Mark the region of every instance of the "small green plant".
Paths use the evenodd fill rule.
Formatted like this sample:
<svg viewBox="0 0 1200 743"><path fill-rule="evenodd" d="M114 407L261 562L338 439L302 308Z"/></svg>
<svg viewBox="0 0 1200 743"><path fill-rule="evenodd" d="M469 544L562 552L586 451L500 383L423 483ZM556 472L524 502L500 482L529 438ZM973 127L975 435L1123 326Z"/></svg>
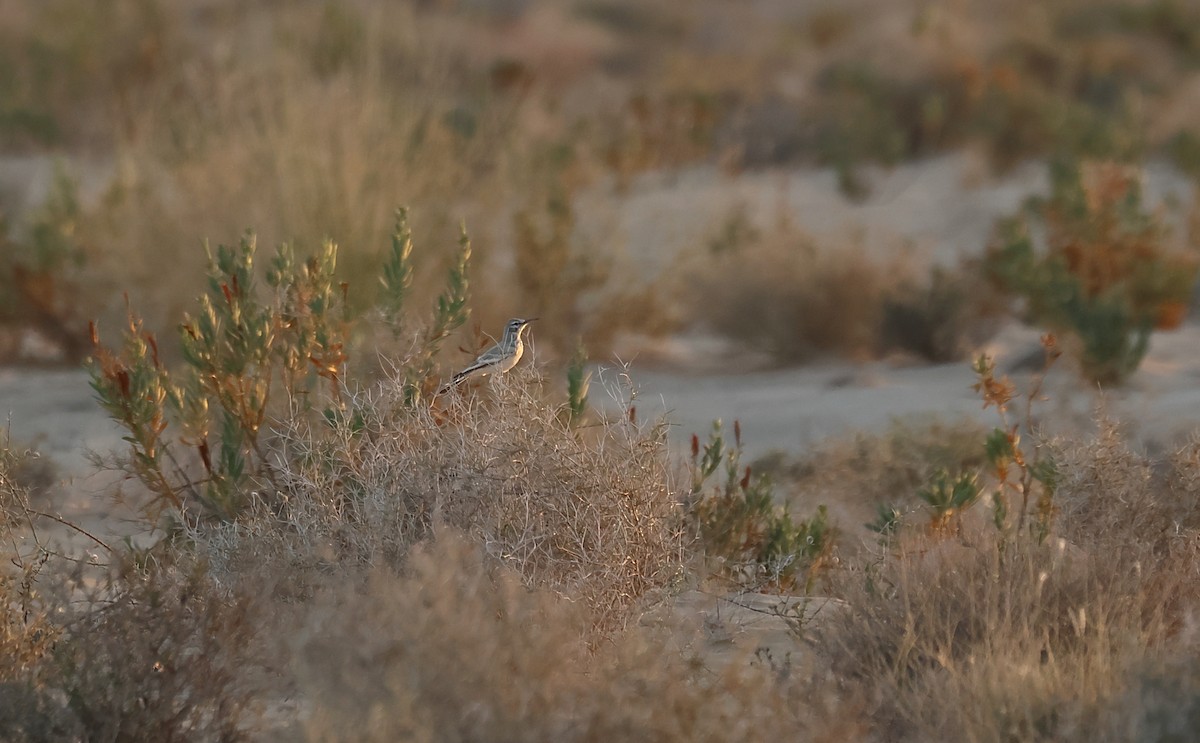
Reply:
<svg viewBox="0 0 1200 743"><path fill-rule="evenodd" d="M947 529L957 514L974 504L981 494L982 490L975 473L962 473L952 476L944 469L939 469L933 475L929 483L917 492L918 497L930 506L932 511L931 528L935 531L943 531Z"/></svg>
<svg viewBox="0 0 1200 743"><path fill-rule="evenodd" d="M881 539L888 539L895 536L899 531L903 523L904 514L897 507L879 502L876 507L876 518L872 521L864 524L865 528L880 535Z"/></svg>
<svg viewBox="0 0 1200 743"><path fill-rule="evenodd" d="M168 506L179 515L232 518L248 505L251 480L268 485L273 479L272 465L261 440L268 410L277 392L294 406L310 408L316 379L328 381L331 399L337 400L345 356L342 340L346 318L339 315L344 293L333 281L337 247L329 242L310 260L298 264L290 246L280 245L265 275L270 294L258 291L253 262L258 248L249 234L235 247L220 246L209 254L208 288L195 315L186 316L179 333L184 367L173 374L163 365L155 336L143 330L142 321L130 310L120 353L102 346L94 334L95 354L90 366L92 385L102 406L128 433L132 471L156 495L147 514L154 523Z"/></svg>
<svg viewBox="0 0 1200 743"><path fill-rule="evenodd" d="M382 289L380 304L385 319L392 328L394 333L399 334L402 311L412 285L414 267L411 258L413 244L407 209L401 208L397 212L388 255L383 267L383 274L380 278Z"/></svg>
<svg viewBox="0 0 1200 743"><path fill-rule="evenodd" d="M445 290L436 298L433 321L420 347L405 368L405 398L408 405L414 405L437 386L433 379L435 368L434 360L443 340L464 325L469 317L469 282L468 271L471 254L471 243L464 224L461 229L458 247L448 272ZM406 261L402 242L398 257L394 246L393 258L387 265L390 275L384 277L389 281L402 280L395 287L403 286L403 281ZM408 239L405 214L400 212L396 234L401 236L402 241ZM398 295L391 290L388 296L394 298ZM399 305L394 303L395 311L399 311ZM393 319L393 327L397 327L397 321Z"/></svg>
<svg viewBox="0 0 1200 743"><path fill-rule="evenodd" d="M1033 404L1041 398L1041 387L1046 373L1061 354L1054 336L1047 334L1042 340L1046 364L1024 396L1023 420L1013 421L1009 415L1010 405L1020 396L1015 385L1006 375L997 376L994 361L984 354L976 360L974 368L977 378L974 388L983 400L985 408L994 406L1001 423L986 438L985 449L995 484L992 495L993 521L998 529L1006 529L1011 510L1010 499L1019 498L1015 527L1017 533L1023 533L1029 524L1039 540L1044 539L1049 533L1054 513L1054 497L1058 479L1057 466L1045 446L1038 443L1028 446L1023 444L1020 432L1022 424L1028 429L1033 427ZM1031 498L1034 506L1030 512Z"/></svg>
<svg viewBox="0 0 1200 743"><path fill-rule="evenodd" d="M568 425L572 428L577 427L586 413L588 405L588 395L591 377L591 373L586 369L587 355L584 347L580 343L567 368L568 402Z"/></svg>
<svg viewBox="0 0 1200 743"><path fill-rule="evenodd" d="M1030 317L1057 332L1065 333L1086 377L1100 383L1120 383L1137 369L1148 348L1149 334L1156 328L1172 328L1183 320L1200 264L1195 245L1172 246L1160 217L1144 208L1136 172L1114 164L1057 163L1052 167L1052 193L1048 199L1031 201L1022 214L1000 222L987 258L987 271L1000 288L1025 300ZM1045 231L1045 249L1035 247L1034 225Z"/></svg>
<svg viewBox="0 0 1200 743"><path fill-rule="evenodd" d="M776 506L773 487L769 479L763 476L753 477L750 467L741 468L741 423L734 421L734 446L726 446L721 421L715 421L707 443L701 446L698 436L692 435L692 513L698 526L701 544L708 555L725 559L732 573L745 575L745 566L753 567L753 581L765 579L768 584L782 590L800 586L806 591L811 589L832 553L834 531L823 505L810 520L793 520L786 507Z"/></svg>

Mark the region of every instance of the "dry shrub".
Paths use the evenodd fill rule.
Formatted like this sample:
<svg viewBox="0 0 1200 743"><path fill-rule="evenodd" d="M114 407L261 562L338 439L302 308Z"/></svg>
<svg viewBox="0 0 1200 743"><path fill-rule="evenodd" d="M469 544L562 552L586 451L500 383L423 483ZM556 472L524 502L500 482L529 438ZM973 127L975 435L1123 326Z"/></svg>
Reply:
<svg viewBox="0 0 1200 743"><path fill-rule="evenodd" d="M940 362L959 359L980 333L985 318L999 307L984 291L978 270L968 265L954 269L937 268L922 276L909 257L898 252L887 256L872 255L860 244L821 245L786 220L765 231L752 226L743 211L735 210L712 235L709 253L694 262L679 292L688 308L687 315L709 329L788 361L800 361L827 354L862 359L897 351Z"/></svg>
<svg viewBox="0 0 1200 743"><path fill-rule="evenodd" d="M4 659L0 666L0 738L7 741L154 740L236 741L246 739L261 714L261 693L266 687L263 656L256 653L257 605L250 596L222 592L202 571L186 574L167 568L142 571L131 567L94 588L94 569L85 570L57 556L39 561L36 586L27 581L0 580L0 597L6 612L0 638Z"/></svg>
<svg viewBox="0 0 1200 743"><path fill-rule="evenodd" d="M829 250L786 223L767 233L759 233L734 214L713 241L711 255L686 278L690 289L683 294L690 307L689 315L712 330L793 362L825 353L860 357L875 354L884 298L906 272L901 265L886 267L873 260L861 246L852 244Z"/></svg>
<svg viewBox="0 0 1200 743"><path fill-rule="evenodd" d="M1193 438L1160 462L1134 451L1116 421L1101 418L1096 438L1085 445L1066 447L1056 457L1062 475L1055 501L1059 509L1060 533L1071 541L1109 544L1141 559L1160 560L1200 527L1200 439Z"/></svg>
<svg viewBox="0 0 1200 743"><path fill-rule="evenodd" d="M27 541L30 509L30 489L21 482L20 470L29 459L27 454L11 448L8 431L0 431L0 540L7 546L11 545L15 553L8 556L13 568L0 573L0 655L4 660L0 665L0 684L18 681L40 664L54 642L57 632L46 612L38 610L36 584L45 567L47 555L38 550L27 556L21 554L20 545Z"/></svg>
<svg viewBox="0 0 1200 743"><path fill-rule="evenodd" d="M252 707L262 686L263 657L256 653L257 602L223 591L200 569L139 564L134 555L110 553L111 567L62 555L42 543L45 533L29 503L29 491L13 476L25 456L9 448L6 436L0 436L0 534L13 551L8 557L15 569L0 574L0 739L8 741L108 740L242 740L257 712Z"/></svg>
<svg viewBox="0 0 1200 743"><path fill-rule="evenodd" d="M714 673L693 662L651 628L636 626L589 650L587 608L542 591L528 591L519 575L487 558L468 538L448 531L413 550L401 576L377 572L363 584L338 586L314 602L318 606L296 638L296 663L302 689L313 706L306 727L309 740L566 741L648 740L665 741L725 741L790 739L802 730L807 701L794 696L794 685L761 667L744 666Z"/></svg>
<svg viewBox="0 0 1200 743"><path fill-rule="evenodd" d="M880 350L898 350L908 352L930 361L943 363L962 360L990 331L988 319L1000 315L1003 306L1002 301L988 285L978 269L968 264L956 269L934 268L923 282L908 282L891 292L884 302L880 332Z"/></svg>
<svg viewBox="0 0 1200 743"><path fill-rule="evenodd" d="M36 587L25 581L0 580L0 596L5 610L0 635L0 738L7 741L111 740L116 741L157 740L234 741L246 739L261 714L261 694L266 687L264 657L257 653L258 604L250 597L221 591L202 571L188 574L165 568L142 572L131 567L95 588L93 577L56 555L50 562L40 561Z"/></svg>
<svg viewBox="0 0 1200 743"><path fill-rule="evenodd" d="M250 595L228 595L201 571L185 573L164 568L144 572L132 569L117 577L104 589L75 609L65 594L57 599L55 622L62 622L61 632L43 667L29 681L43 707L55 710L49 717L61 726L86 731L90 740L166 740L229 741L249 739L249 729L261 713L259 692L264 688L263 657L256 654L257 604ZM10 731L22 731L37 739L23 719L0 721ZM63 590L80 590L80 586L67 583Z"/></svg>
<svg viewBox="0 0 1200 743"><path fill-rule="evenodd" d="M60 561L37 577L40 586L24 608L25 638L42 642L36 653L9 633L3 639L6 656L0 689L0 738L16 741L242 741L261 717L264 658L256 652L257 615L252 598L220 591L203 573L187 575L174 570L131 571L91 590L83 574L63 567ZM6 606L15 598L8 585L2 586Z"/></svg>
<svg viewBox="0 0 1200 743"><path fill-rule="evenodd" d="M1036 740L1141 739L1142 730L1129 738L1130 717L1107 713L1118 702L1127 713L1162 679L1174 673L1164 663L1175 654L1195 655L1194 633L1186 631L1197 606L1197 559L1200 555L1196 500L1171 497L1188 489L1197 476L1195 451L1184 450L1170 467L1156 469L1143 457L1133 454L1109 426L1095 440L1060 450L1057 530L1043 543L1017 534L1004 537L989 528L962 531L956 539L907 538L847 577L842 587L850 608L818 630L818 642L854 693L873 701L872 722L899 740Z"/></svg>
<svg viewBox="0 0 1200 743"><path fill-rule="evenodd" d="M680 573L683 545L678 503L667 465L664 427L619 420L577 432L568 427L566 406L551 404L540 396L541 381L534 369L523 367L474 389L463 386L428 405L405 406L403 383L389 381L370 393L359 394L345 415L318 429L297 420L279 434L277 480L283 494L280 503L245 520L195 535L217 566L248 559L252 565L279 558L297 566L351 562L395 564L439 523L464 530L533 585L548 587L578 599L594 611L599 625L622 625L630 608L670 583Z"/></svg>
<svg viewBox="0 0 1200 743"><path fill-rule="evenodd" d="M1188 571L1161 574L1147 586L1127 561L1104 552L1077 552L1071 545L1011 543L1002 551L994 538L980 536L969 546L947 541L916 546L885 560L865 579L861 574L846 595L852 610L832 620L817 642L860 695L877 701L871 716L880 728L901 731L900 740L923 740L942 735L954 740L1084 739L1090 732L1085 724L1099 705L1122 689L1128 669L1171 637L1175 619L1162 610L1167 591L1194 593Z"/></svg>

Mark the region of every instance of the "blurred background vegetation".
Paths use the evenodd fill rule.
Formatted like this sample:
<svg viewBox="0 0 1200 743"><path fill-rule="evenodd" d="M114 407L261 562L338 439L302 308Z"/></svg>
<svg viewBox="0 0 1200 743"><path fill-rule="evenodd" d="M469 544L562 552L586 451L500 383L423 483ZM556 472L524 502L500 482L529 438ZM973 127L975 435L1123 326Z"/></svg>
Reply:
<svg viewBox="0 0 1200 743"><path fill-rule="evenodd" d="M416 244L414 294L430 300L455 250L461 220L473 236L473 306L478 327L494 329L510 315L542 315L542 348L568 357L579 340L603 354L623 331L654 337L697 326L761 348L784 362L830 353L859 358L901 350L932 360L958 359L979 336L977 318L997 312L1015 290L968 264L930 276L873 261L852 245L815 244L798 222L764 233L733 219L712 228L711 244L684 247L687 262L652 277L624 250L616 227L600 235L580 229L582 193L628 189L640 174L707 165L730 175L774 167L831 166L848 199L867 196L864 166L896 164L953 150L981 153L995 174L1031 159L1061 164L1170 162L1185 173L1200 174L1200 6L1182 0L796 3L763 0L749 7L715 0L649 4L627 0L427 0L401 3L118 0L102 5L76 0L0 1L0 341L2 360L78 359L86 349L87 319L119 325L127 294L155 332L171 328L203 286L205 240L232 245L249 228L265 246L288 241L303 256L334 240L358 310L373 306L374 276L386 253L395 207L410 206ZM1188 294L1194 275L1186 274L1171 299Z"/></svg>

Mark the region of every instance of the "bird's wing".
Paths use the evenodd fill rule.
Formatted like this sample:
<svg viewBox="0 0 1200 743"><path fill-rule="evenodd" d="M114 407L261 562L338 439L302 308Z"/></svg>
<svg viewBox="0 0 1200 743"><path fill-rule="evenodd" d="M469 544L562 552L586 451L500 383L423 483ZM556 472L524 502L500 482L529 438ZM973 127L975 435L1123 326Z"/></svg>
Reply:
<svg viewBox="0 0 1200 743"><path fill-rule="evenodd" d="M502 360L507 355L498 343L489 348L478 356L472 367L476 367L480 365L488 365Z"/></svg>

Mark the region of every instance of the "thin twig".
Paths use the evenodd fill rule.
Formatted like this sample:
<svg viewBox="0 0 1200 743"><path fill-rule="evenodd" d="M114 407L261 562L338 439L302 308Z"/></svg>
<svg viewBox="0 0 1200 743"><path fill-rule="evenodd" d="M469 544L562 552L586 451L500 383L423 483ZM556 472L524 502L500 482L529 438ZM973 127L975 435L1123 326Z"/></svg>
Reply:
<svg viewBox="0 0 1200 743"><path fill-rule="evenodd" d="M58 516L51 514L31 509L27 509L28 513L41 517L48 518L78 532L87 537L111 553L114 552L113 548L102 540L83 528Z"/></svg>

